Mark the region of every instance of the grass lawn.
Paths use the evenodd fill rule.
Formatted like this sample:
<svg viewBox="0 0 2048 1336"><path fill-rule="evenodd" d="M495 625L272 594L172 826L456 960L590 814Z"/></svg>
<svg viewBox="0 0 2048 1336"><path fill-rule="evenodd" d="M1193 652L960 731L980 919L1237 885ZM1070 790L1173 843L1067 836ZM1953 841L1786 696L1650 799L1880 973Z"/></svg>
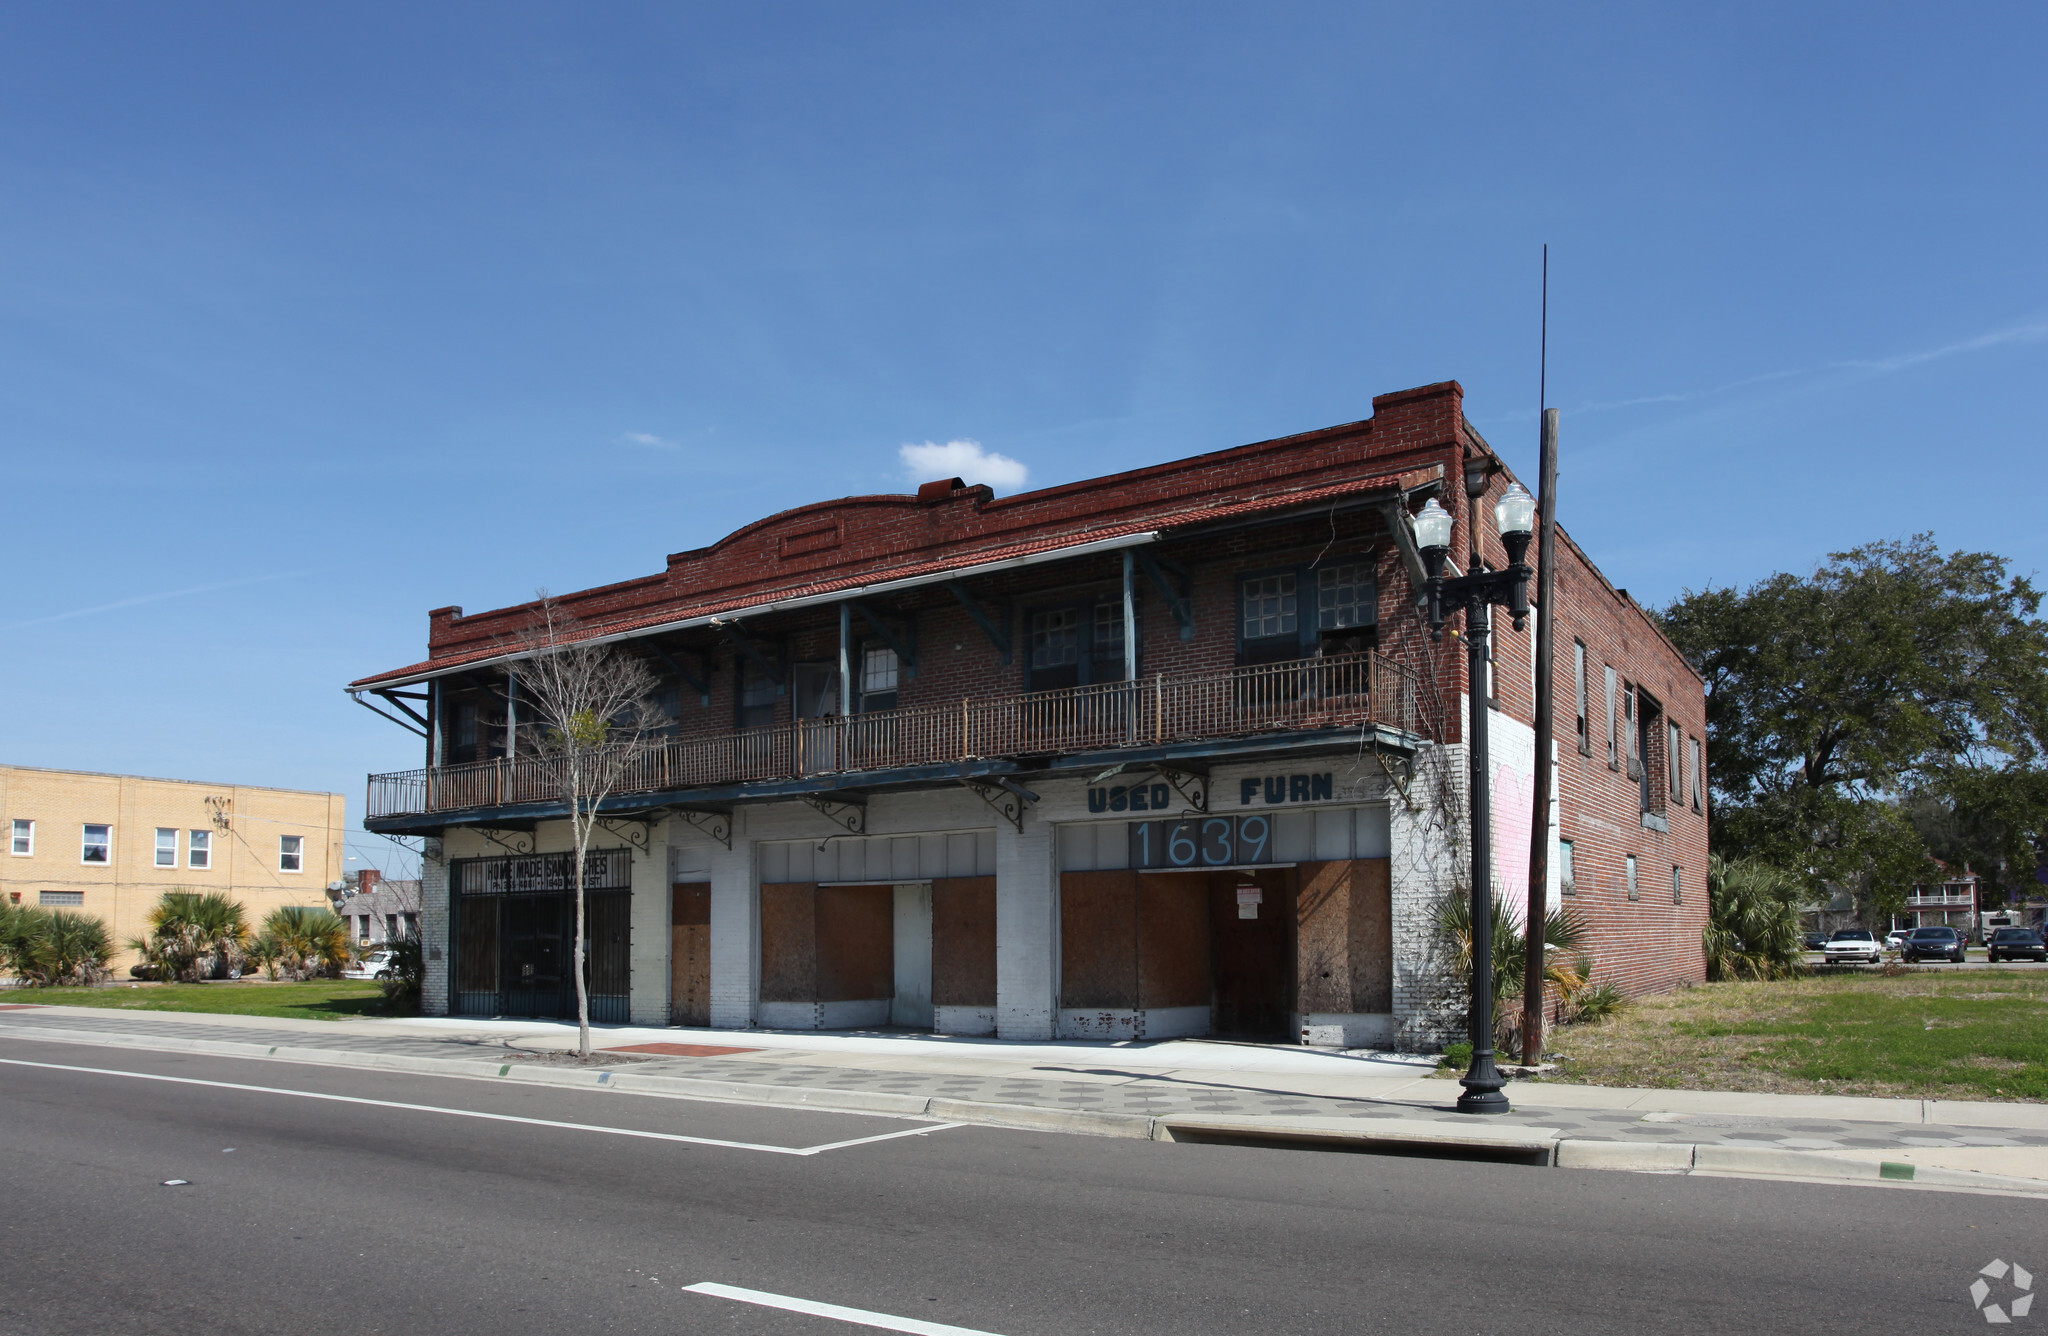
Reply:
<svg viewBox="0 0 2048 1336"><path fill-rule="evenodd" d="M191 984L170 984L89 988L7 989L0 997L6 1003L104 1007L118 1009L216 1013L333 1020L348 1017L380 1017L392 1015L378 983L372 980L324 980L295 983L276 983L244 980Z"/></svg>
<svg viewBox="0 0 2048 1336"><path fill-rule="evenodd" d="M1554 1080L1605 1085L1982 1100L2048 1100L2048 972L1922 970L1888 977L1878 974L1823 975L1776 982L1708 984L1670 995L1642 999L1607 1021L1558 1029L1545 1056L1560 1064Z"/></svg>

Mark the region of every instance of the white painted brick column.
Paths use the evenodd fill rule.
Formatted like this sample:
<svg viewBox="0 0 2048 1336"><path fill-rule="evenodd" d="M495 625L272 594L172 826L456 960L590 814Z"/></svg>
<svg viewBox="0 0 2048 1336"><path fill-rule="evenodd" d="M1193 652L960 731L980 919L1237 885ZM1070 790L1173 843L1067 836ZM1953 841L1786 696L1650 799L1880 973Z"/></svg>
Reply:
<svg viewBox="0 0 2048 1336"><path fill-rule="evenodd" d="M1394 1006L1398 1046L1408 1051L1431 1051L1462 1036L1465 1001L1457 993L1445 947L1439 942L1436 925L1437 906L1449 891L1466 888L1468 862L1463 861L1468 847L1464 801L1467 755L1464 745L1424 747L1415 758L1414 774L1405 798L1398 791L1389 794Z"/></svg>
<svg viewBox="0 0 2048 1336"><path fill-rule="evenodd" d="M631 875L629 1019L636 1025L667 1025L671 976L669 958L671 949L668 820L652 827L647 851L634 849Z"/></svg>
<svg viewBox="0 0 2048 1336"><path fill-rule="evenodd" d="M997 966L997 1035L1006 1039L1041 1040L1054 1038L1057 1013L1058 901L1054 826L1026 812L1021 833L1004 820L996 824Z"/></svg>
<svg viewBox="0 0 2048 1336"><path fill-rule="evenodd" d="M711 894L711 981L710 1024L715 1028L745 1029L753 1025L759 986L758 894L755 879L753 842L742 835L747 812L743 809L733 815L731 849L713 845L709 862Z"/></svg>
<svg viewBox="0 0 2048 1336"><path fill-rule="evenodd" d="M423 1015L446 1016L451 1010L451 983L455 948L450 931L449 879L443 841L435 836L424 840L425 853L421 865L421 932L425 955L421 1005Z"/></svg>

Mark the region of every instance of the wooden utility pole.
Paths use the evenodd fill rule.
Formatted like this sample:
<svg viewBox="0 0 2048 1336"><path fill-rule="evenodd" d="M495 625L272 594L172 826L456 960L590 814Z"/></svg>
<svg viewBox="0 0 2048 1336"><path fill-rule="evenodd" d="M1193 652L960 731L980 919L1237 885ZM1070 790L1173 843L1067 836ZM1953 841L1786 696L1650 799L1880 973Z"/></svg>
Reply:
<svg viewBox="0 0 2048 1336"><path fill-rule="evenodd" d="M1553 672L1557 457L1559 410L1547 408L1542 411L1539 465L1537 595L1534 798L1525 932L1526 950L1522 1061L1532 1065L1540 1061L1543 1047L1546 961L1545 925L1547 902L1554 739Z"/></svg>

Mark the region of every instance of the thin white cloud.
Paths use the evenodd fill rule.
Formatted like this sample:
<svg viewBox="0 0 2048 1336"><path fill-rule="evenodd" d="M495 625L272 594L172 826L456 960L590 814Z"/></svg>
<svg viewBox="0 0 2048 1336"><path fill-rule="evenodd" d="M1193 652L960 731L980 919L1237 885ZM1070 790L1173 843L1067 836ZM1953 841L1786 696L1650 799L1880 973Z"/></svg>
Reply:
<svg viewBox="0 0 2048 1336"><path fill-rule="evenodd" d="M621 435L620 440L627 444L656 449L679 449L678 443L650 433L638 432L628 432Z"/></svg>
<svg viewBox="0 0 2048 1336"><path fill-rule="evenodd" d="M11 631L84 617L104 612L222 590L331 571L341 567L331 566L298 571L283 572L142 595L16 622L0 626L0 631Z"/></svg>
<svg viewBox="0 0 2048 1336"><path fill-rule="evenodd" d="M1022 487L1028 478L1028 469L1021 461L985 449L980 442L970 439L955 439L942 444L929 441L900 446L899 456L913 483L958 476L970 484L985 484L998 491L1009 491Z"/></svg>
<svg viewBox="0 0 2048 1336"><path fill-rule="evenodd" d="M1839 368L1880 372L1893 372L1954 355L1977 351L2010 343L2035 342L2048 337L2048 322L2038 322L1992 332L1970 339L1933 348L1881 359L1838 361L1830 364Z"/></svg>

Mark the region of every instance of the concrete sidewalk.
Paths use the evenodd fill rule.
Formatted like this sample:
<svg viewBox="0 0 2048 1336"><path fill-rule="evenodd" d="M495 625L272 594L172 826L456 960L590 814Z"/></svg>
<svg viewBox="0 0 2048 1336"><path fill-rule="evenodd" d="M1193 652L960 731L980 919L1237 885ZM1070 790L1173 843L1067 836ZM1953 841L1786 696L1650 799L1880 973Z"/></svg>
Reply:
<svg viewBox="0 0 2048 1336"><path fill-rule="evenodd" d="M1434 1058L1201 1040L1025 1043L900 1033L836 1034L594 1026L606 1063L595 1069L561 1062L575 1046L575 1027L547 1021L450 1019L316 1021L14 1004L0 1007L0 1037L92 1043L588 1086L640 1093L901 1114L1163 1140L1223 1140L1500 1155L1576 1167L1894 1182L2048 1194L2048 1105L1610 1088L1517 1081L1508 1090L1515 1112L1485 1119L1455 1113L1456 1083L1433 1078Z"/></svg>

